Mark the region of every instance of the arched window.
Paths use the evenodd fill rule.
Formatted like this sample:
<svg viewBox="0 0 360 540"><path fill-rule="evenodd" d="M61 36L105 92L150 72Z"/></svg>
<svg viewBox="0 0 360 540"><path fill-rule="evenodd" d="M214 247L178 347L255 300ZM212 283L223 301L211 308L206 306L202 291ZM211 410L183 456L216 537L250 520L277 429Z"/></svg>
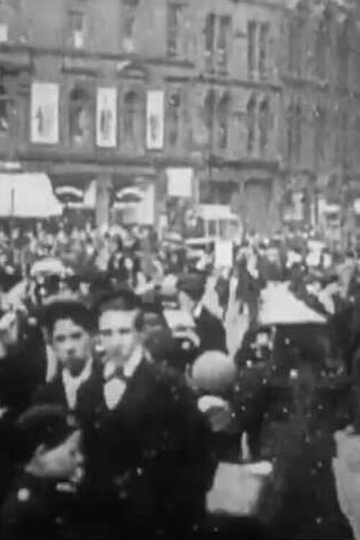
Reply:
<svg viewBox="0 0 360 540"><path fill-rule="evenodd" d="M217 109L218 134L218 146L222 149L226 149L228 145L228 133L230 105L230 98L226 93L219 102Z"/></svg>
<svg viewBox="0 0 360 540"><path fill-rule="evenodd" d="M77 146L81 146L89 144L91 141L93 133L94 117L91 97L89 93L85 88L77 87L70 92L69 101L69 137L70 143Z"/></svg>
<svg viewBox="0 0 360 540"><path fill-rule="evenodd" d="M256 119L256 100L254 96L252 96L249 101L247 107L247 151L250 156L254 151L255 141Z"/></svg>
<svg viewBox="0 0 360 540"><path fill-rule="evenodd" d="M270 108L268 99L266 99L260 104L259 111L259 142L260 154L262 155L266 154L268 148L271 125Z"/></svg>
<svg viewBox="0 0 360 540"><path fill-rule="evenodd" d="M123 137L125 142L131 143L135 143L136 139L136 119L138 108L138 103L139 99L136 92L131 91L126 94L124 98L124 130Z"/></svg>
<svg viewBox="0 0 360 540"><path fill-rule="evenodd" d="M168 128L168 141L171 146L176 146L178 142L179 138L180 130L180 112L181 100L179 92L174 92L169 96L168 107L168 116L167 120Z"/></svg>
<svg viewBox="0 0 360 540"><path fill-rule="evenodd" d="M8 131L9 127L9 96L7 92L5 87L2 85L0 85L0 132L5 133Z"/></svg>
<svg viewBox="0 0 360 540"><path fill-rule="evenodd" d="M325 148L326 128L326 112L324 108L318 105L314 113L314 160L316 164L321 164L324 159Z"/></svg>

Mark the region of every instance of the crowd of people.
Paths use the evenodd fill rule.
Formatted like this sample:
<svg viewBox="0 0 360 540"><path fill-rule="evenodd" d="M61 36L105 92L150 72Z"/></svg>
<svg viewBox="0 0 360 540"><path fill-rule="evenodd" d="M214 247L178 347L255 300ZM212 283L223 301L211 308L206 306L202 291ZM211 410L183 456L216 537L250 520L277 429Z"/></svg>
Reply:
<svg viewBox="0 0 360 540"><path fill-rule="evenodd" d="M151 229L113 227L98 231L88 223L82 230L59 223L53 228L38 225L33 231L0 231L0 281L1 291L0 348L0 504L0 540L21 540L33 535L39 539L192 538L333 538L352 539L352 532L340 510L331 469L334 432L352 424L357 427L357 379L360 344L358 327L359 309L358 264L354 253L338 254L323 248L314 255L305 236L264 239L253 235L234 244L233 266L225 269L215 261L211 247L201 260L191 257L182 243L160 241ZM326 348L324 363L316 360L320 357L310 330L305 329L306 355L301 357L286 384L275 382L272 371L273 329L258 333L262 292L269 282L288 282L291 293L328 321L334 349ZM218 479L219 464L243 465L264 460L272 464L273 473L257 502L256 511L244 516L209 511L207 500ZM238 316L246 319L246 332L234 356L229 347L227 320L233 289ZM169 305L188 315L174 331L165 314ZM217 311L207 304L206 295L211 278L217 301ZM240 484L235 489L246 498L246 488Z"/></svg>

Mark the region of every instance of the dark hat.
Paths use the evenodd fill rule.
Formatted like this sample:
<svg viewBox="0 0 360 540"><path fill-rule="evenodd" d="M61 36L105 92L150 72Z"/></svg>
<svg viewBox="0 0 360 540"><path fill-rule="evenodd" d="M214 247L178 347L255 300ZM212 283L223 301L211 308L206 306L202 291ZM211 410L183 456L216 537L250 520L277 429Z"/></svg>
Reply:
<svg viewBox="0 0 360 540"><path fill-rule="evenodd" d="M63 442L75 431L79 428L73 417L70 416L62 406L46 404L44 405L37 405L30 408L21 415L15 424L16 456L19 461L24 463L30 460L39 446L44 445L47 449L55 448Z"/></svg>
<svg viewBox="0 0 360 540"><path fill-rule="evenodd" d="M177 285L177 289L188 294L192 299L197 300L204 294L206 285L206 279L205 275L201 273L191 272L192 273L184 274L180 275Z"/></svg>
<svg viewBox="0 0 360 540"><path fill-rule="evenodd" d="M142 302L140 297L126 284L122 284L111 292L107 292L97 298L94 304L93 309L96 316L99 316L106 311L131 311L142 308Z"/></svg>
<svg viewBox="0 0 360 540"><path fill-rule="evenodd" d="M47 330L51 332L57 320L64 319L70 319L75 321L79 326L83 327L88 331L92 331L95 327L95 323L93 315L86 302L86 301L74 295L70 295L66 296L62 295L58 295L49 298L45 301L40 318L40 324Z"/></svg>

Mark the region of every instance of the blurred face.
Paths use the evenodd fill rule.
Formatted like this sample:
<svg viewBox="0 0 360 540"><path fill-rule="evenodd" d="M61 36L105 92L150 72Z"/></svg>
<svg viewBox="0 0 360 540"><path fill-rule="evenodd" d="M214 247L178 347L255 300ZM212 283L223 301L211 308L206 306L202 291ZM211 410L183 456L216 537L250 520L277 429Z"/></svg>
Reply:
<svg viewBox="0 0 360 540"><path fill-rule="evenodd" d="M67 368L75 375L79 374L83 368L85 363L91 355L92 347L92 339L89 333L83 328L70 319L65 319L56 321L53 332L52 341L52 347L57 358L62 365Z"/></svg>
<svg viewBox="0 0 360 540"><path fill-rule="evenodd" d="M50 478L68 480L75 480L81 476L84 462L84 458L81 448L81 431L75 431L60 445L55 448L49 450L44 448L39 451L38 459L41 464L41 468L44 476Z"/></svg>
<svg viewBox="0 0 360 540"><path fill-rule="evenodd" d="M181 309L187 312L191 313L195 305L195 303L190 297L190 296L183 291L179 291L178 294L178 298L180 309Z"/></svg>
<svg viewBox="0 0 360 540"><path fill-rule="evenodd" d="M142 336L135 328L136 311L117 311L106 311L100 316L99 323L100 343L107 357L121 364L125 363L131 356L136 347L142 342Z"/></svg>

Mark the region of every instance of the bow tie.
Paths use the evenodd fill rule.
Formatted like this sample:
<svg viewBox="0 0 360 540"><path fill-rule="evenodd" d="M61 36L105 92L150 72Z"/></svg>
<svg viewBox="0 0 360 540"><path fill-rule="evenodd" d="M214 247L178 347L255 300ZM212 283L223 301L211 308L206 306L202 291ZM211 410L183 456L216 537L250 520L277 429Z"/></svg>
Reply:
<svg viewBox="0 0 360 540"><path fill-rule="evenodd" d="M110 369L110 373L107 374L105 369L105 374L104 378L106 383L112 380L117 379L122 380L120 381L128 382L129 378L125 375L124 371L124 367L120 366L118 367L114 367L114 369Z"/></svg>

